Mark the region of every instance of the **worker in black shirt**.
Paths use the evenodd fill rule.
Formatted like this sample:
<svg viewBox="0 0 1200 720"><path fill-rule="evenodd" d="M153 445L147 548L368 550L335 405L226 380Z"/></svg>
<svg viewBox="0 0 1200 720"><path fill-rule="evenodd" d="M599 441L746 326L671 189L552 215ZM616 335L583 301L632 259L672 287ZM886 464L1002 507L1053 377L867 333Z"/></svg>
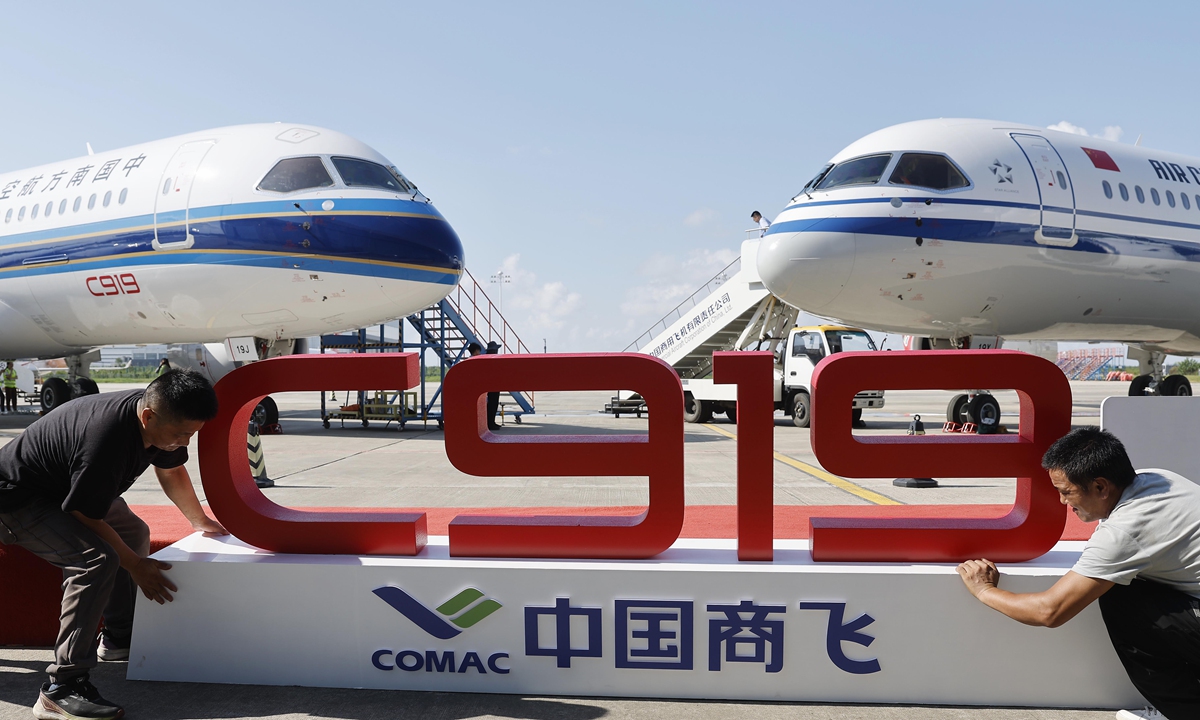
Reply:
<svg viewBox="0 0 1200 720"><path fill-rule="evenodd" d="M177 588L164 573L171 565L149 558L149 528L120 497L151 464L164 491L197 531L225 535L224 527L207 516L197 498L185 465L190 438L217 413L217 398L209 382L197 373L177 369L164 372L143 390L92 395L73 400L34 422L19 437L0 449L0 542L21 546L63 570L64 586L60 625L53 664L48 667L50 682L43 686L33 713L39 718L121 718L123 709L101 697L87 676L98 660L128 659L136 591L159 603L170 602ZM95 632L103 616L104 630L99 638Z"/></svg>

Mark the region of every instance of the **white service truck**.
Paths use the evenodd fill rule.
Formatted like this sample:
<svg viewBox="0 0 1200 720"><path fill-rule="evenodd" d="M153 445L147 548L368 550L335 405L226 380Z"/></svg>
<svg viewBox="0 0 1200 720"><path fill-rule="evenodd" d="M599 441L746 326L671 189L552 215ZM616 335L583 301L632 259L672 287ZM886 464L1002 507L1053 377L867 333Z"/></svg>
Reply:
<svg viewBox="0 0 1200 720"><path fill-rule="evenodd" d="M741 255L625 349L658 357L672 366L679 374L685 391L685 419L690 422L708 422L716 412L736 420L736 385L716 384L711 380L713 351L771 351L775 357L775 407L793 417L796 426L807 427L810 421L811 376L816 364L829 353L877 350L869 335L861 329L831 325L795 326L800 311L768 292L757 271L758 239L743 241ZM624 392L613 398L604 411L616 414L642 414L647 409L639 396ZM884 407L883 391L858 392L853 402L855 423L861 423L862 409Z"/></svg>
<svg viewBox="0 0 1200 720"><path fill-rule="evenodd" d="M862 329L830 325L815 325L793 328L776 354L774 392L775 408L791 416L796 427L807 428L811 420L811 379L816 366L827 355L848 351L877 351L876 347L868 334ZM714 413L723 413L732 421L736 421L736 386L731 384L717 384L710 378L682 378L685 401L684 417L687 422L700 423L711 421ZM878 409L884 406L884 391L860 391L853 400L853 419L856 426L862 423L862 409Z"/></svg>

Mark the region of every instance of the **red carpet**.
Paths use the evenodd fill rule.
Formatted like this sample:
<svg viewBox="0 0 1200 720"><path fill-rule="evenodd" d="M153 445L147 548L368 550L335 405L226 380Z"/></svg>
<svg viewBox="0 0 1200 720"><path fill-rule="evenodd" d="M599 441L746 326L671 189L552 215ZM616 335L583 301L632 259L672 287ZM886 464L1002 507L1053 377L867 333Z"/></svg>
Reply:
<svg viewBox="0 0 1200 720"><path fill-rule="evenodd" d="M57 635L62 575L57 569L21 548L0 545L0 645L37 646L52 645ZM1008 507L997 505L910 505L906 506L776 506L774 521L774 536L779 539L808 538L810 517L814 514L860 517L885 514L906 517L994 517L1003 515ZM416 509L426 513L429 534L445 535L450 521L459 514L543 515L577 513L602 514L638 514L643 508L629 507L576 508L539 507L514 509L454 508ZM689 506L686 511L681 538L733 538L736 531L736 506ZM132 508L150 526L152 550L156 551L190 534L192 528L174 506L143 506ZM1070 512L1062 540L1087 540L1096 524L1082 523Z"/></svg>

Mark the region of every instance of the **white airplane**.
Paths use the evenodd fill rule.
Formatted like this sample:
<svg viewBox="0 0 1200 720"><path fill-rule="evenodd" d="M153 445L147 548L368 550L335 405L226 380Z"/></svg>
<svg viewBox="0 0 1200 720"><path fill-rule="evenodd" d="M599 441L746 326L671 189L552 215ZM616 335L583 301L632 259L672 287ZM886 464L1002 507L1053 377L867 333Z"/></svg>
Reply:
<svg viewBox="0 0 1200 720"><path fill-rule="evenodd" d="M43 406L48 409L76 395L97 392L88 370L99 346L130 343L204 343L210 373L231 369L235 362L304 351L294 339L371 325L407 315L443 299L459 281L464 266L463 247L456 233L425 196L383 156L358 140L330 130L302 125L255 124L204 131L0 175L0 358L68 358L69 381L50 379L42 387Z"/></svg>
<svg viewBox="0 0 1200 720"><path fill-rule="evenodd" d="M770 291L803 310L849 324L922 337L921 348L999 347L1004 339L1122 342L1142 365L1129 394L1192 395L1189 381L1183 376L1162 376L1164 356L1200 354L1200 159L1041 128L973 119L937 119L900 124L865 136L836 155L785 208L768 230L758 254L758 270ZM947 412L951 420L973 419L1000 411L992 396L980 392L981 401L958 395Z"/></svg>

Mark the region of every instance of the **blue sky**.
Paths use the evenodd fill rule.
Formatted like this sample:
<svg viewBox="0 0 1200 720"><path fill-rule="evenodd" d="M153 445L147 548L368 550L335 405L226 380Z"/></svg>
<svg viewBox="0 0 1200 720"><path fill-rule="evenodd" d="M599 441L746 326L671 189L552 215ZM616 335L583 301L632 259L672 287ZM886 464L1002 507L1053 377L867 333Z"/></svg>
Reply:
<svg viewBox="0 0 1200 720"><path fill-rule="evenodd" d="M464 239L469 270L483 281L502 268L514 277L504 291L505 312L529 345L554 351L619 350L735 256L754 208L771 217L830 156L862 135L897 122L940 116L984 117L1046 126L1065 121L1095 133L1120 127L1120 140L1200 156L1195 87L1200 70L1195 40L1200 5L1178 3L1139 7L1125 3L539 3L289 2L8 4L0 15L3 111L0 115L0 172L79 155L88 141L98 150L224 125L275 120L317 124L357 136L389 157L431 197Z"/></svg>

